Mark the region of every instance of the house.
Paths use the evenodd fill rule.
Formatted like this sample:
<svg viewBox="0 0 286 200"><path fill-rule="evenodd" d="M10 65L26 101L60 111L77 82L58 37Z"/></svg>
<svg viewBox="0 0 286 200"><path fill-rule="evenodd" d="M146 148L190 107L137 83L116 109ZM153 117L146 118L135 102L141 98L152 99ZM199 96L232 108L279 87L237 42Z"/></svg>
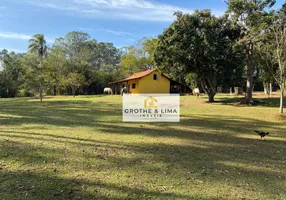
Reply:
<svg viewBox="0 0 286 200"><path fill-rule="evenodd" d="M120 94L121 89L125 87L127 88L128 92L129 93L134 94L155 93L180 93L180 91L182 84L179 83L170 79L155 69L151 69L146 71L136 73L125 79L112 82L108 84L112 86L111 87L115 94ZM174 90L174 88L177 88L177 91Z"/></svg>

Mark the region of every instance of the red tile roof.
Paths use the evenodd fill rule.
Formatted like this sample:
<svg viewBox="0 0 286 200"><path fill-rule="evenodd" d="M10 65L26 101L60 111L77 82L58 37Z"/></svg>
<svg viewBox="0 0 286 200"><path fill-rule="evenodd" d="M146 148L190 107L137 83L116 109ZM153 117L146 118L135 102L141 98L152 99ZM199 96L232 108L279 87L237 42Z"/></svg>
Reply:
<svg viewBox="0 0 286 200"><path fill-rule="evenodd" d="M150 74L155 71L157 70L155 69L150 69L152 70L147 70L142 72L136 73L125 79L126 80L130 80L134 79L141 78Z"/></svg>
<svg viewBox="0 0 286 200"><path fill-rule="evenodd" d="M151 70L147 70L142 72L136 73L125 79L117 81L111 82L109 84L122 82L130 80L132 80L136 79L141 78L150 74L154 72L155 71L157 70L155 69L149 69Z"/></svg>

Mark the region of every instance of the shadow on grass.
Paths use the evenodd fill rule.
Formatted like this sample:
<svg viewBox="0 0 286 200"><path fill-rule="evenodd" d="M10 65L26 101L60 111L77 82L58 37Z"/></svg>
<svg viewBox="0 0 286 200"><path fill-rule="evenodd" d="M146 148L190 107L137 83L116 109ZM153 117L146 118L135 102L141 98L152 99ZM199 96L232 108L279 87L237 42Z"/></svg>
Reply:
<svg viewBox="0 0 286 200"><path fill-rule="evenodd" d="M176 194L175 192L165 191L145 186L130 186L124 183L122 184L108 183L108 174L102 180L79 176L74 179L73 171L69 172L70 178L65 178L61 175L61 171L66 167L64 163L60 163L63 157L63 152L45 147L6 140L5 143L1 143L1 148L0 153L1 157L9 158L10 162L17 162L21 163L21 167L16 171L10 170L9 162L0 169L1 176L0 183L0 190L1 198L6 199L94 199L152 199L156 198L163 199L210 199L201 195L190 195ZM97 166L97 170L92 170L96 173L103 171L112 173L116 168L121 168L121 170L128 168L136 170L140 162L142 167L141 159L146 159L141 157L131 160L121 157L114 157L110 156L105 159L103 164ZM127 146L128 149L134 152L147 150L141 146ZM83 143L83 148L88 151L90 150L90 144ZM78 164L80 155L76 155L77 159L72 161ZM97 141L92 141L92 147L97 146ZM112 145L106 143L106 147L111 149ZM52 158L49 158L49 153L54 151ZM43 134L42 141L46 140L47 136ZM43 155L40 158L34 155L38 153ZM159 151L159 157L166 156ZM150 173L151 169L147 167L146 172ZM79 165L76 170L83 170ZM78 139L69 137L71 139L76 141ZM154 148L160 150L160 146ZM6 134L5 138L10 138ZM53 138L50 134L48 138ZM93 165L92 161L88 165ZM158 172L153 171L154 175ZM106 153L101 156L107 156ZM47 166L48 163L54 163ZM137 185L135 180L133 184ZM143 168L146 166L143 163ZM112 165L112 168L107 167ZM26 166L29 166L28 171ZM91 170L90 168L84 171ZM32 136L35 134L28 134ZM0 137L4 137L2 134ZM56 167L57 171L54 170Z"/></svg>
<svg viewBox="0 0 286 200"><path fill-rule="evenodd" d="M114 184L108 184L98 181L89 181L85 179L65 179L57 177L58 176L42 173L41 174L30 172L6 172L2 174L2 179L0 188L3 196L3 198L16 199L33 199L37 200L40 199L46 200L55 199L60 199L64 200L69 199L121 199L151 199L160 197L166 199L196 199L199 197L193 197L182 195L178 195L168 192L160 193L162 192L134 188L126 186L122 186ZM102 193L101 190L110 191L110 193ZM94 191L90 192L91 187Z"/></svg>
<svg viewBox="0 0 286 200"><path fill-rule="evenodd" d="M32 124L45 125L64 126L68 127L81 126L96 127L106 123L120 124L122 121L122 108L120 104L116 103L100 101L94 102L87 100L82 101L72 100L65 101L63 100L40 102L31 102L26 100L7 102L1 102L0 109L0 125L4 125L11 126L25 124L25 125ZM243 133L247 128L270 128L275 129L275 123L256 120L247 118L229 117L221 117L208 115L192 116L182 116L182 122L178 125L203 127L212 129L229 130L231 131L235 129ZM234 101L240 101L239 97L222 101L218 104L229 104L233 105ZM266 105L275 106L276 99L270 99L269 102L274 102ZM158 123L157 126L165 126L167 123Z"/></svg>
<svg viewBox="0 0 286 200"><path fill-rule="evenodd" d="M55 101L40 103L23 101L10 103L6 102L0 105L0 125L10 126L31 124L73 127L85 126L110 136L124 136L134 135L134 139L141 136L146 136L138 142L119 140L105 140L75 137L68 133L64 135L39 133L26 129L22 131L0 130L0 158L6 160L8 164L1 172L0 191L9 199L16 199L20 197L31 199L83 199L210 199L244 199L243 192L247 192L258 195L250 197L261 199L259 194L264 194L270 199L283 199L286 194L285 187L284 156L286 152L285 140L278 137L285 131L280 128L278 122L270 122L244 117L239 117L207 115L194 116L190 115L182 116L181 122L177 124L158 123L154 124L125 124L121 122L121 105L103 102L81 101L74 101ZM110 174L117 172L128 174L129 178L122 179L120 184L108 182L108 177L94 178L89 175L103 172ZM261 141L252 130L257 128L271 130L269 140ZM220 195L216 193L212 196L205 196L204 192L214 187L224 191ZM9 163L20 163L24 170L27 165L30 171L23 171L21 167L17 170L9 169ZM231 196L228 192L227 185L242 192L236 197ZM162 192L162 185L163 181L173 184L177 191L169 188ZM190 188L200 188L202 195L195 195L191 193ZM61 171L67 171L66 167L73 168L66 178L62 176ZM83 177L74 178L73 174L77 171L84 171ZM62 157L70 158L72 166L65 162ZM56 163L58 172L54 172L54 167L51 163ZM155 139L148 143L144 141L151 138ZM69 147L70 152L66 153L65 146ZM169 143L169 139L174 139L173 143ZM156 185L155 189L150 186Z"/></svg>
<svg viewBox="0 0 286 200"><path fill-rule="evenodd" d="M102 118L112 117L117 117L122 115L121 111L121 107L117 104L108 103L104 102L81 101L73 100L75 101L58 101L36 102L31 102L27 101L5 102L0 105L0 120L0 124L10 126L24 124L40 124L62 126L67 126L71 127L76 126L93 126L97 124L96 121Z"/></svg>
<svg viewBox="0 0 286 200"><path fill-rule="evenodd" d="M64 171L65 165L62 160L64 153L60 148L50 149L41 145L36 147L25 143L11 142L15 138L24 140L49 142L55 145L63 143L70 145L75 149L84 150L85 155L74 151L69 153L73 160L73 165L77 166L77 170L82 170L84 164L89 165L83 170L88 171L112 173L116 170L127 173L132 177L139 173L159 179L179 180L185 184L176 187L185 187L189 185L199 185L203 183L215 186L225 182L242 190L251 190L261 193L265 193L275 199L286 194L284 185L286 176L283 170L284 164L283 157L285 153L285 141L266 141L235 137L231 135L208 134L179 130L174 136L174 130L167 129L159 130L146 129L143 131L134 127L133 133L128 132L125 127L105 126L106 134L113 134L112 130L117 129L115 134L141 134L157 137L176 137L181 136L185 138L185 145L157 143L151 144L147 143L137 144L112 141L105 142L100 140L76 138L74 137L12 131L0 131L8 134L0 134L0 137L6 139L1 146L1 157L14 161L16 160L24 165L36 166L43 165L42 161L57 163L59 172ZM52 197L61 199L81 197L85 199L98 198L115 199L130 198L139 199L144 197L170 199L211 199L202 195L194 197L190 194L180 195L172 192L146 189L146 185L133 187L115 184L108 184L102 181L108 180L107 176L95 182L88 176L83 179L62 179L60 175L53 173L53 165L52 167L42 171L16 174L14 178L25 182L32 186L37 186L27 194L44 199L48 199ZM9 193L11 189L5 186L5 177L8 184L11 179L11 174L4 171L4 182L0 185ZM224 192L220 198L232 199ZM114 194L121 192L124 197L118 197ZM18 194L23 191L16 187ZM96 165L96 169L92 169L92 164ZM130 180L134 185L137 180ZM52 180L52 185L46 185ZM150 182L157 182L151 178ZM41 183L46 179L48 183ZM109 196L110 192L116 196ZM84 187L90 188L85 191ZM52 155L51 158L45 155Z"/></svg>
<svg viewBox="0 0 286 200"><path fill-rule="evenodd" d="M275 107L279 108L280 104L280 98L253 98L254 103L250 106L256 106L271 107ZM226 98L217 97L216 101L212 103L217 104L215 103L222 104L238 106L247 106L249 105L243 104L240 103L244 100L246 99L244 97L240 97ZM286 104L286 99L283 104L285 108Z"/></svg>

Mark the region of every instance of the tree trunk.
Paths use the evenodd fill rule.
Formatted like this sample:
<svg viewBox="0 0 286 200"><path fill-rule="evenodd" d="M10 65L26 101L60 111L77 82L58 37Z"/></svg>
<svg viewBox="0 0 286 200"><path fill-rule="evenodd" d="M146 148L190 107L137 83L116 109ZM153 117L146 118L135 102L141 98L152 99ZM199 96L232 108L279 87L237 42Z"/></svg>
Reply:
<svg viewBox="0 0 286 200"><path fill-rule="evenodd" d="M280 104L279 113L281 113L282 115L283 111L283 107L284 93L284 89L285 89L283 85L283 84L284 83L280 84Z"/></svg>
<svg viewBox="0 0 286 200"><path fill-rule="evenodd" d="M209 102L214 102L214 97L216 93L212 92L208 94Z"/></svg>
<svg viewBox="0 0 286 200"><path fill-rule="evenodd" d="M263 82L264 90L264 94L267 95L268 95L268 84L265 82Z"/></svg>
<svg viewBox="0 0 286 200"><path fill-rule="evenodd" d="M56 96L56 86L54 86L53 89L53 95Z"/></svg>
<svg viewBox="0 0 286 200"><path fill-rule="evenodd" d="M216 87L216 83L213 83L216 81L213 81L208 78L206 78L204 82L204 80L201 80L201 87L203 88L204 92L208 94L209 102L214 102L214 96L216 95L217 91L215 85Z"/></svg>
<svg viewBox="0 0 286 200"><path fill-rule="evenodd" d="M39 90L40 96L40 100L42 103L43 98L43 94L42 83L40 83L40 92ZM42 69L42 58L40 58L40 69ZM38 74L41 75L41 72L38 71Z"/></svg>
<svg viewBox="0 0 286 200"><path fill-rule="evenodd" d="M252 41L250 41L248 42L247 53L247 77L246 94L246 98L245 103L248 104L252 103L252 99L253 85L253 76L254 72L253 61L253 45Z"/></svg>
<svg viewBox="0 0 286 200"><path fill-rule="evenodd" d="M43 97L43 91L41 85L40 88L40 92L39 90L40 96L40 100L42 103Z"/></svg>
<svg viewBox="0 0 286 200"><path fill-rule="evenodd" d="M272 88L272 83L270 81L269 86L269 92L271 98L272 96L273 91Z"/></svg>
<svg viewBox="0 0 286 200"><path fill-rule="evenodd" d="M75 88L72 88L72 92L74 98L75 96Z"/></svg>

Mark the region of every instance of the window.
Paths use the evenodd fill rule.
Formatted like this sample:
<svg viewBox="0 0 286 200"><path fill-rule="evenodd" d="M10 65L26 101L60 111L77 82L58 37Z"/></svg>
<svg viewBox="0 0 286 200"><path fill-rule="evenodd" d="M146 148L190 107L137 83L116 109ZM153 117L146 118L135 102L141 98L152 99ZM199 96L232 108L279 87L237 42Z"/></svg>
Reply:
<svg viewBox="0 0 286 200"><path fill-rule="evenodd" d="M153 80L157 80L157 74L154 74L153 76Z"/></svg>
<svg viewBox="0 0 286 200"><path fill-rule="evenodd" d="M136 88L136 84L134 82L132 85L132 89L135 89Z"/></svg>

